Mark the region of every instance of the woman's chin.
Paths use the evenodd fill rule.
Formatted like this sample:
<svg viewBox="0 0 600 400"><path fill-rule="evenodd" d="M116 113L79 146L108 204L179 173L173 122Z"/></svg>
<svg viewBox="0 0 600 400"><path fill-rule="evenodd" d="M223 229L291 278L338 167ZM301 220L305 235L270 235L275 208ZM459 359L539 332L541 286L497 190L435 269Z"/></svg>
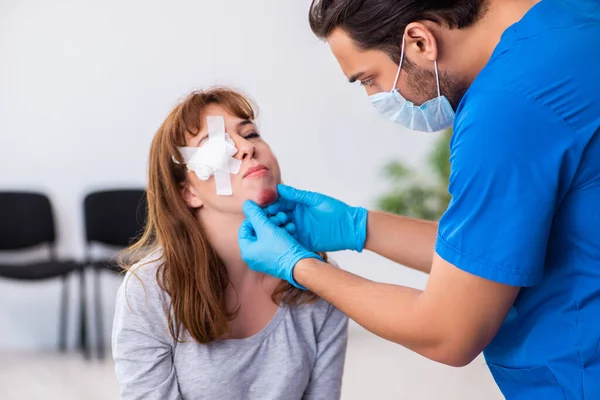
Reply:
<svg viewBox="0 0 600 400"><path fill-rule="evenodd" d="M261 207L265 207L273 203L277 200L278 196L276 188L263 188L254 195L252 199L254 201Z"/></svg>

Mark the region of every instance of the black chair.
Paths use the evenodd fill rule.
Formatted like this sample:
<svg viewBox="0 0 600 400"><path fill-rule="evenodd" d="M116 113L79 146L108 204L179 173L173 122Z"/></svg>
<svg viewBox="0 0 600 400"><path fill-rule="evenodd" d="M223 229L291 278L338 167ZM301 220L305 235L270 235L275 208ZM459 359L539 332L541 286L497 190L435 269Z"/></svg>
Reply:
<svg viewBox="0 0 600 400"><path fill-rule="evenodd" d="M40 281L58 278L62 278L62 295L60 307L59 336L59 350L66 351L67 333L68 305L69 291L68 276L73 272L82 270L79 264L73 261L58 260L55 242L55 227L51 203L47 196L39 193L27 192L0 192L0 251L6 252L19 253L36 249L42 250L44 245L48 250L41 261L31 262L0 262L0 277L24 281ZM82 350L87 354L87 344L83 341L79 343ZM79 301L84 302L85 294L82 290Z"/></svg>
<svg viewBox="0 0 600 400"><path fill-rule="evenodd" d="M117 262L114 258L96 260L92 259L92 251L94 246L121 250L127 247L142 232L146 222L147 214L147 206L145 189L131 189L121 190L109 190L92 192L85 197L84 206L86 241L86 266L93 268L95 316L97 337L97 347L99 359L104 357L104 342L101 299L100 276L101 272L107 269L116 273L121 272Z"/></svg>

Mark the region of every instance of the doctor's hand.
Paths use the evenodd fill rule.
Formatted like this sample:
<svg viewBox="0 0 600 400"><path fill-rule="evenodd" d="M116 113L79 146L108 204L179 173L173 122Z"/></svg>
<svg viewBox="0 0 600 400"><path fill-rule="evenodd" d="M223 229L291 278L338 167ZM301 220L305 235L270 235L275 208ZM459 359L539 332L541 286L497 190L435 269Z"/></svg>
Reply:
<svg viewBox="0 0 600 400"><path fill-rule="evenodd" d="M321 258L316 254L307 250L290 234L290 230L287 226L282 228L273 223L273 218L269 219L258 205L251 201L245 201L243 209L247 218L243 221L238 233L238 240L242 258L252 270L268 274L287 281L300 288L305 289L293 279L293 269L299 260L306 258Z"/></svg>
<svg viewBox="0 0 600 400"><path fill-rule="evenodd" d="M294 237L309 250L315 252L330 252L342 250L352 250L360 252L363 250L366 238L367 222L367 210L361 207L352 207L340 201L318 193L300 190L284 185L278 185L279 200L264 209L268 215L276 215L283 212L287 215L292 215L292 222L295 226L295 232Z"/></svg>

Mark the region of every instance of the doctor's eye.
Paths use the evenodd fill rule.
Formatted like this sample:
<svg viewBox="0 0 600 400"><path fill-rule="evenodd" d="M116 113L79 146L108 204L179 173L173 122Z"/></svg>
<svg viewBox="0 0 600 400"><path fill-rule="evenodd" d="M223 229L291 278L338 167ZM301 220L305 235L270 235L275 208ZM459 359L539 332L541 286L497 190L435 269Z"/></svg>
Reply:
<svg viewBox="0 0 600 400"><path fill-rule="evenodd" d="M373 85L373 80L371 79L367 79L369 80L365 80L360 82L361 86L367 86L372 87Z"/></svg>

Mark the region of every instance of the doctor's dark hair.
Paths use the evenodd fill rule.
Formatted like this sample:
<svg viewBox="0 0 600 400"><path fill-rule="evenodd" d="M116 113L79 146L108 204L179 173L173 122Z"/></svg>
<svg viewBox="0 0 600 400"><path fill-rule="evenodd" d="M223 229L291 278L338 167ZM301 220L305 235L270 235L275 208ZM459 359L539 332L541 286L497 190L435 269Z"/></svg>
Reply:
<svg viewBox="0 0 600 400"><path fill-rule="evenodd" d="M451 29L459 29L468 27L481 19L487 10L488 0L313 0L309 12L309 23L314 34L321 39L326 40L334 29L339 28L346 32L359 48L366 50L374 49L383 50L394 62L399 63L401 40L407 25L412 22L426 20L445 25Z"/></svg>

